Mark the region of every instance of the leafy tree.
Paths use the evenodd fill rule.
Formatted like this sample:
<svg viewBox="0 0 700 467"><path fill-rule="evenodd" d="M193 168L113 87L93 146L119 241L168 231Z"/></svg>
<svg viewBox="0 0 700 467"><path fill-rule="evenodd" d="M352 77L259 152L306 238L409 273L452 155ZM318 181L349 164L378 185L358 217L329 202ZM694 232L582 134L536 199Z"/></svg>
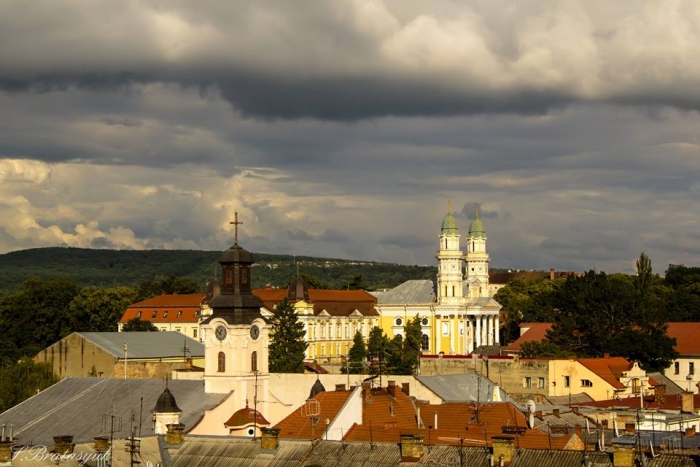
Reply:
<svg viewBox="0 0 700 467"><path fill-rule="evenodd" d="M633 329L627 329L615 337L612 341L609 349L611 354L616 355L621 355L629 360L639 362L641 367L648 372L662 371L668 368L678 355L675 349L676 340L665 335L663 331L653 330L647 333L638 331Z"/></svg>
<svg viewBox="0 0 700 467"><path fill-rule="evenodd" d="M386 365L387 373L392 374L411 374L411 369L406 370L404 363L404 357L403 353L404 343L404 338L400 335L396 335L389 343L387 351Z"/></svg>
<svg viewBox="0 0 700 467"><path fill-rule="evenodd" d="M54 374L50 364L42 362L36 363L29 358L24 358L12 366L0 368L0 413L16 405L57 382L58 378Z"/></svg>
<svg viewBox="0 0 700 467"><path fill-rule="evenodd" d="M122 328L122 332L158 332L159 330L154 324L149 321L145 320L142 321L139 317L135 317L127 321Z"/></svg>
<svg viewBox="0 0 700 467"><path fill-rule="evenodd" d="M407 321L404 327L405 338L403 340L402 356L400 370L402 374L413 374L418 366L421 349L422 330L420 317L417 315L412 319Z"/></svg>
<svg viewBox="0 0 700 467"><path fill-rule="evenodd" d="M271 324L269 351L269 367L271 372L284 373L302 373L305 351L308 345L304 339L305 335L303 323L299 319L294 306L285 298L278 306L273 316Z"/></svg>
<svg viewBox="0 0 700 467"><path fill-rule="evenodd" d="M153 280L141 282L137 288L137 292L136 301L140 301L163 294L187 294L200 293L202 289L198 283L192 279L187 277L180 277L173 275L167 275Z"/></svg>
<svg viewBox="0 0 700 467"><path fill-rule="evenodd" d="M70 313L72 331L100 332L117 330L117 324L127 307L136 301L136 292L128 287L121 287L101 288L90 286L83 287L70 303Z"/></svg>
<svg viewBox="0 0 700 467"><path fill-rule="evenodd" d="M348 284L348 289L351 290L365 290L369 287L363 282L361 273L360 275L355 275L352 280Z"/></svg>
<svg viewBox="0 0 700 467"><path fill-rule="evenodd" d="M572 353L561 348L557 345L545 340L541 342L533 341L524 342L520 347L520 355L527 358L544 357L565 357L572 356Z"/></svg>
<svg viewBox="0 0 700 467"><path fill-rule="evenodd" d="M386 367L389 350L390 342L383 330L380 327L376 326L370 330L367 346L367 354L370 365L370 374L382 374L386 373Z"/></svg>
<svg viewBox="0 0 700 467"><path fill-rule="evenodd" d="M520 336L519 324L523 322L553 322L558 312L556 304L557 291L565 284L566 278L559 278L554 280L546 279L520 279L511 282L499 290L493 298L503 306L505 320L501 342L512 342Z"/></svg>
<svg viewBox="0 0 700 467"><path fill-rule="evenodd" d="M363 364L367 356L367 351L365 343L361 333L357 331L354 336L353 343L349 351L348 360L348 367L349 373L354 374L363 373Z"/></svg>

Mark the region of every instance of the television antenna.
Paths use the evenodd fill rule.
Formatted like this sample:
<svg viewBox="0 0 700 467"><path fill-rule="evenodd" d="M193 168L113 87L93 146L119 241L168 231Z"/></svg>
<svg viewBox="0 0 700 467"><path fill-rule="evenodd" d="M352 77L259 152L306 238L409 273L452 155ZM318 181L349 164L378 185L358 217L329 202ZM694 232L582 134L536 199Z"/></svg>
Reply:
<svg viewBox="0 0 700 467"><path fill-rule="evenodd" d="M308 399L301 409L302 416L309 419L311 427L312 434L311 438L312 442L315 437L315 427L318 423L320 419L319 417L321 410L320 402L313 399Z"/></svg>
<svg viewBox="0 0 700 467"><path fill-rule="evenodd" d="M530 429L534 428L534 415L536 411L536 403L531 399L526 402L526 407L528 414L528 426Z"/></svg>

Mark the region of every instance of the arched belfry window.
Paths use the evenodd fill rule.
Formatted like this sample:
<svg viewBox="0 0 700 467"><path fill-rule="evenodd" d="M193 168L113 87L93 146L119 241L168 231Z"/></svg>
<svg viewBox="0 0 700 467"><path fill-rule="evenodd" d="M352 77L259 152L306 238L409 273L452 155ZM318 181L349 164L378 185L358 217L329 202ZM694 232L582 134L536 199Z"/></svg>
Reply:
<svg viewBox="0 0 700 467"><path fill-rule="evenodd" d="M423 334L421 340L421 350L424 351L428 351L429 349L429 336L425 334Z"/></svg>
<svg viewBox="0 0 700 467"><path fill-rule="evenodd" d="M226 360L226 358L224 352L219 352L218 355L218 372L225 372Z"/></svg>
<svg viewBox="0 0 700 467"><path fill-rule="evenodd" d="M256 372L258 371L257 358L257 351L253 351L251 355L251 370L252 372Z"/></svg>

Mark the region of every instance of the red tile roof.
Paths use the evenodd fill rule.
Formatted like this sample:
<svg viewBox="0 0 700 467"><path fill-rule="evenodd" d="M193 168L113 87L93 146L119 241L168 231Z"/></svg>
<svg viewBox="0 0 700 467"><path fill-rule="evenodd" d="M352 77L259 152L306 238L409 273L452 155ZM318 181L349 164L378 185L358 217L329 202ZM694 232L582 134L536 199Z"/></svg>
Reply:
<svg viewBox="0 0 700 467"><path fill-rule="evenodd" d="M696 322L670 322L666 332L666 336L677 339L675 349L681 356L696 356L700 355L700 323Z"/></svg>
<svg viewBox="0 0 700 467"><path fill-rule="evenodd" d="M374 307L376 303L376 297L363 290L338 290L308 289L309 299L313 306L315 316L325 310L332 316L348 316L357 309L364 316L380 316ZM263 289L256 289L252 292L261 299L268 310L273 311L275 305L281 302L287 295L287 289L281 289L265 288Z"/></svg>
<svg viewBox="0 0 700 467"><path fill-rule="evenodd" d="M304 406L300 407L287 417L278 423L275 427L280 429L279 438L306 439L317 439L322 438L325 429L327 425L321 421L312 428L311 418L309 412L313 413L313 407L307 402ZM316 395L313 400L317 402L318 415L314 415L320 420L325 422L325 419L333 420L336 416L351 393L351 391L326 391Z"/></svg>
<svg viewBox="0 0 700 467"><path fill-rule="evenodd" d="M201 294L165 294L132 304L127 308L119 322L124 323L138 316L141 320L157 323L197 323L199 320L199 315L205 295Z"/></svg>
<svg viewBox="0 0 700 467"><path fill-rule="evenodd" d="M626 386L618 380L621 378L623 372L629 369L634 365L623 357L606 357L604 358L586 358L578 359L578 362L600 377L609 384L615 388L622 389Z"/></svg>
<svg viewBox="0 0 700 467"><path fill-rule="evenodd" d="M255 423L259 426L269 426L269 422L264 417L264 416L246 404L246 407L238 410L223 424L227 428L232 428L232 429L245 427Z"/></svg>
<svg viewBox="0 0 700 467"><path fill-rule="evenodd" d="M667 395L661 400L656 400L655 395L645 395L643 404L645 408L652 408L662 410L681 410L682 404L682 394L674 394L672 395ZM640 408L640 401L638 396L624 398L595 401L591 401L578 404L576 405L595 407L601 407L606 408L619 407ZM694 407L700 407L700 394L693 394Z"/></svg>
<svg viewBox="0 0 700 467"><path fill-rule="evenodd" d="M546 334L552 327L552 323L526 323L531 327L526 332L515 341L503 349L506 351L515 352L520 352L520 347L523 343L532 341L541 342L546 338Z"/></svg>

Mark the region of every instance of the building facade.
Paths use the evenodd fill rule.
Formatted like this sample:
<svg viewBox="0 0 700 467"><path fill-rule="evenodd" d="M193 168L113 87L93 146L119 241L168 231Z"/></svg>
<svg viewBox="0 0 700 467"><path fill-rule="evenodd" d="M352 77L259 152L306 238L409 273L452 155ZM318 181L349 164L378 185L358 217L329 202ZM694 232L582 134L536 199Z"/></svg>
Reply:
<svg viewBox="0 0 700 467"><path fill-rule="evenodd" d="M442 223L437 254L438 272L436 280L414 280L408 281L390 290L376 293L379 324L390 338L402 334L405 321L420 317L422 329L422 351L427 353L468 354L483 346L499 345L500 312L501 306L491 297L489 287L489 256L486 249L486 231L476 208L466 241L467 253L462 252L458 226L448 203L448 212Z"/></svg>

